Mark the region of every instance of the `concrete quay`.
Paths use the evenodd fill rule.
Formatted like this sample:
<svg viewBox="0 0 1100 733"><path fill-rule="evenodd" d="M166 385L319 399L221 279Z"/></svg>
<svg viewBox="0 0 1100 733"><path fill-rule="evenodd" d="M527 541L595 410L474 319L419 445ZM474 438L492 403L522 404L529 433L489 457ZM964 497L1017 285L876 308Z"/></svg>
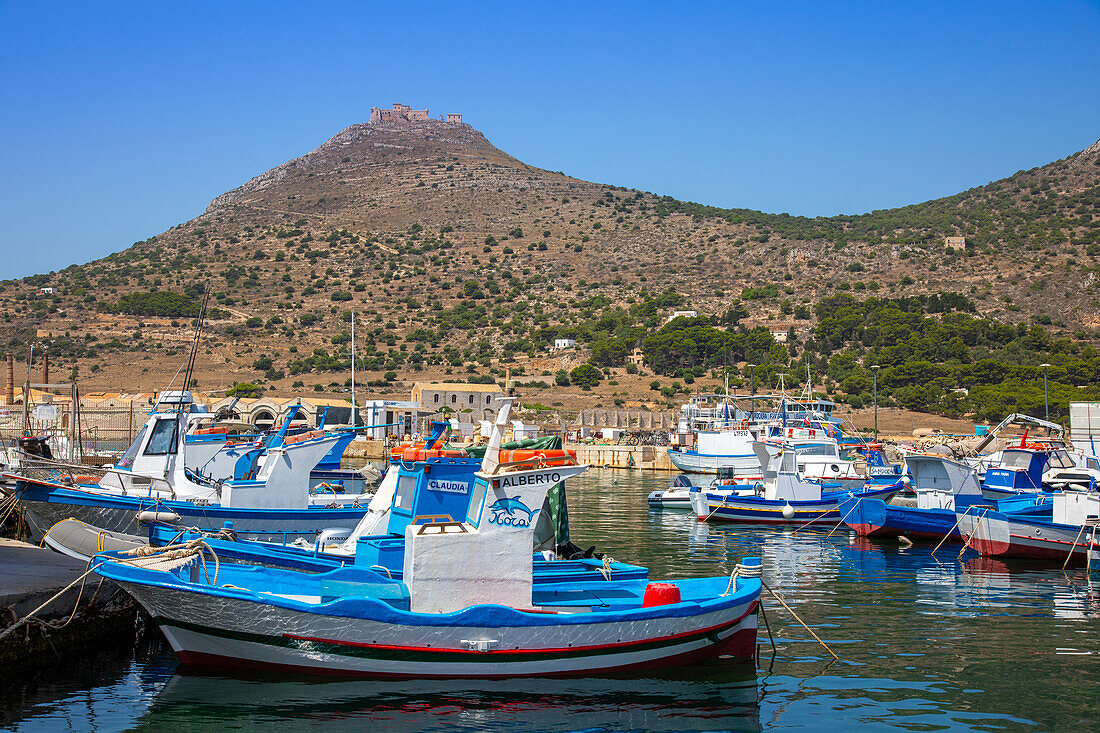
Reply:
<svg viewBox="0 0 1100 733"><path fill-rule="evenodd" d="M66 652L99 644L104 638L133 628L135 603L116 585L93 574L86 579L82 595L80 583L69 589L36 614L36 618L48 624L62 624L69 618L79 597L79 607L71 622L58 630L30 621L0 640L0 674L14 673L40 662L52 662ZM0 633L36 609L82 575L88 569L85 563L46 549L15 540L0 538Z"/></svg>
<svg viewBox="0 0 1100 733"><path fill-rule="evenodd" d="M666 447L650 446L633 446L575 443L565 445L566 450L576 450L578 462L596 467L607 467L629 469L672 471L678 471L669 458Z"/></svg>

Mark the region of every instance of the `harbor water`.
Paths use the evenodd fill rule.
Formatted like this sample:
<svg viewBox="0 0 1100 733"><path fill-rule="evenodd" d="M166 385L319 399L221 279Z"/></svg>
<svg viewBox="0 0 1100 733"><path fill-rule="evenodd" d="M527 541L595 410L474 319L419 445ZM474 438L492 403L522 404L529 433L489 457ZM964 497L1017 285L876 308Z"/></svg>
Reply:
<svg viewBox="0 0 1100 733"><path fill-rule="evenodd" d="M570 522L574 541L583 546L593 544L616 559L648 565L654 578L729 574L739 557L762 555L765 581L838 654L836 662L771 595L763 597L775 649L761 618L759 667L700 667L616 678L489 681L347 681L241 678L177 672L175 659L151 629L133 649L112 649L78 663L60 662L32 679L8 680L3 687L0 726L17 731L128 730L329 729L435 731L801 730L1006 731L1097 730L1100 722L1100 587L1091 585L1083 569L993 561L945 544L933 558L931 545L901 546L897 542L857 539L846 530L774 528L744 525L707 525L684 511L649 511L644 498L651 490L668 485L670 474L595 468L569 486Z"/></svg>

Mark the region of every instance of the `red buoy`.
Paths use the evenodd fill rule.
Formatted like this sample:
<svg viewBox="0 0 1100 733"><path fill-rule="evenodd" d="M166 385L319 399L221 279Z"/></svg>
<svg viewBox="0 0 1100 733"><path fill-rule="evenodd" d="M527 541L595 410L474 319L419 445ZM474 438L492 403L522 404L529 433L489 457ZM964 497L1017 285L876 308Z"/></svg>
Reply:
<svg viewBox="0 0 1100 733"><path fill-rule="evenodd" d="M649 583L646 587L643 600L643 608L674 604L681 602L681 594L678 586L670 583Z"/></svg>

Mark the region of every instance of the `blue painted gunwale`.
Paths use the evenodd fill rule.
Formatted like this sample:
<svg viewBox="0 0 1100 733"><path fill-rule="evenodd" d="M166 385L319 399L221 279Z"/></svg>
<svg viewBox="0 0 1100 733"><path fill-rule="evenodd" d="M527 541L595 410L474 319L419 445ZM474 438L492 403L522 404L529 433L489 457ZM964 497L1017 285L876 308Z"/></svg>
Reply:
<svg viewBox="0 0 1100 733"><path fill-rule="evenodd" d="M677 585L688 599L679 603L643 608L600 611L570 614L550 614L524 611L496 604L475 605L455 612L435 614L416 613L396 608L381 600L365 596L345 597L322 603L311 603L239 588L215 587L182 579L174 573L157 571L111 562L117 553L105 553L94 557L90 566L100 575L116 582L254 603L299 612L335 617L361 619L403 626L496 628L504 627L575 626L666 618L690 618L730 608L759 599L761 579L741 579L741 585L726 596L720 595L730 582L727 576L666 581ZM287 574L304 575L293 571L251 566L247 572L268 575L274 593ZM342 568L325 573L308 575L310 581L339 581L349 570ZM589 584L594 590L607 586L603 579L586 584L571 583L573 590ZM373 583L384 584L391 582L383 575L374 573ZM356 569L354 575L360 577L369 571ZM636 581L643 592L646 582Z"/></svg>
<svg viewBox="0 0 1100 733"><path fill-rule="evenodd" d="M273 562L292 568L322 572L355 565L355 556L338 556L278 543L253 540L230 541L207 537L206 541L221 558L257 562ZM535 555L533 568L535 583L560 583L586 581L602 568L602 561L597 559L545 561L541 555ZM155 522L149 524L150 543L160 547L170 542L183 542L201 536L172 525ZM611 578L618 580L638 580L648 578L648 568L616 561L611 563ZM403 567L385 566L395 580L403 576ZM391 535L383 535L371 539L404 539Z"/></svg>

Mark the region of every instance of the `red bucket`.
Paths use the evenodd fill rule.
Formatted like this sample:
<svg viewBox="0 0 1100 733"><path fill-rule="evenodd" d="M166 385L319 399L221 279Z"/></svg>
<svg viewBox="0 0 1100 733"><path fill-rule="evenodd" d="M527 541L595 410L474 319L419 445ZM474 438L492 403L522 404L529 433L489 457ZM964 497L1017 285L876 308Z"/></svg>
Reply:
<svg viewBox="0 0 1100 733"><path fill-rule="evenodd" d="M645 590L643 601L643 608L674 604L681 602L681 594L678 585L667 583L649 583Z"/></svg>

